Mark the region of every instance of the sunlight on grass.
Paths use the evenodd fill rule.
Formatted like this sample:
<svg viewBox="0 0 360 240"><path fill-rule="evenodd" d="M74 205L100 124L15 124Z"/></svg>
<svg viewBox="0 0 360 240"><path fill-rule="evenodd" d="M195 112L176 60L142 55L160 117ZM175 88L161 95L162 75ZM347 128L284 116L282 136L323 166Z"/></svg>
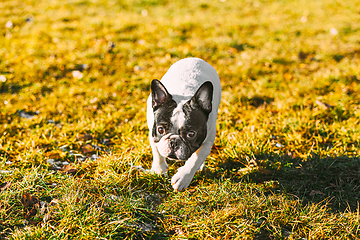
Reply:
<svg viewBox="0 0 360 240"><path fill-rule="evenodd" d="M359 40L360 18L360 1L249 1L222 0L209 2L152 0L92 1L88 0L62 1L4 0L0 5L0 208L0 238L9 239L297 239L355 239L360 237L359 199L360 145L360 44ZM169 162L169 176L158 176L145 172L151 167L152 156L148 141L145 108L152 78L161 78L173 62L191 56L202 58L214 66L220 77L223 91L218 120L218 133L212 152L207 160L207 172L196 174L189 188L181 193L173 192L170 180L180 163Z"/></svg>

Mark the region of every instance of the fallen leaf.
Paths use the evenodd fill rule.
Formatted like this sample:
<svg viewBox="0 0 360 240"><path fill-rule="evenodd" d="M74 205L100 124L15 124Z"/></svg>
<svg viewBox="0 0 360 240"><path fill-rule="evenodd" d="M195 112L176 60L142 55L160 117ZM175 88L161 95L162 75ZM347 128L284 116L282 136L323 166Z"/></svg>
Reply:
<svg viewBox="0 0 360 240"><path fill-rule="evenodd" d="M57 150L53 150L55 151L52 151L44 153L44 156L50 159L59 159L65 156L65 153L63 151Z"/></svg>
<svg viewBox="0 0 360 240"><path fill-rule="evenodd" d="M318 190L312 190L309 195L311 196L318 195L324 195L326 194Z"/></svg>
<svg viewBox="0 0 360 240"><path fill-rule="evenodd" d="M56 165L51 165L49 168L49 170L58 171L62 169L62 168Z"/></svg>
<svg viewBox="0 0 360 240"><path fill-rule="evenodd" d="M3 182L0 186L0 190L3 191L10 187L11 183L9 182Z"/></svg>
<svg viewBox="0 0 360 240"><path fill-rule="evenodd" d="M77 138L77 139L81 141L86 141L84 142L88 141L93 140L93 136L87 133L82 133L78 135Z"/></svg>
<svg viewBox="0 0 360 240"><path fill-rule="evenodd" d="M300 51L298 55L299 59L302 61L306 60L306 59L309 55L310 54L302 51Z"/></svg>
<svg viewBox="0 0 360 240"><path fill-rule="evenodd" d="M66 165L64 166L59 170L68 174L74 175L73 176L79 173L80 171L70 165Z"/></svg>
<svg viewBox="0 0 360 240"><path fill-rule="evenodd" d="M109 146L107 145L113 145L114 144L111 139L105 138L106 139L101 139L100 142L101 144Z"/></svg>
<svg viewBox="0 0 360 240"><path fill-rule="evenodd" d="M95 148L90 144L86 144L82 146L81 149L82 153L85 154L91 154L96 152Z"/></svg>
<svg viewBox="0 0 360 240"><path fill-rule="evenodd" d="M40 205L38 204L40 203L39 199L34 196L32 196L28 193L26 193L22 195L21 202L23 204L25 212L25 219L30 219L31 217L36 215L38 211L37 209L38 209Z"/></svg>
<svg viewBox="0 0 360 240"><path fill-rule="evenodd" d="M27 219L31 218L31 217L36 215L37 213L37 209L34 205L34 207L28 211L27 212L25 215L25 219Z"/></svg>
<svg viewBox="0 0 360 240"><path fill-rule="evenodd" d="M331 105L323 102L319 100L317 100L314 102L324 109L328 109L333 108L335 107Z"/></svg>
<svg viewBox="0 0 360 240"><path fill-rule="evenodd" d="M36 197L30 195L29 193L26 193L22 195L21 202L23 204L24 208L34 208L32 207L36 204L40 202L39 201Z"/></svg>

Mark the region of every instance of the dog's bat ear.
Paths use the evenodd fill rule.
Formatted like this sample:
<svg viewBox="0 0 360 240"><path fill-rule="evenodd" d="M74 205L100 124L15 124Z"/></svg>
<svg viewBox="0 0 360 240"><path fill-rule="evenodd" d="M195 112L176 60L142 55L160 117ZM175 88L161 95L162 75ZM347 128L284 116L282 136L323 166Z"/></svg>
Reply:
<svg viewBox="0 0 360 240"><path fill-rule="evenodd" d="M163 84L158 80L157 79L153 79L151 83L151 87L152 103L152 107L153 109L157 108L167 100L172 98L171 94L169 94L167 90Z"/></svg>
<svg viewBox="0 0 360 240"><path fill-rule="evenodd" d="M213 89L213 87L212 82L208 81L203 84L200 87L192 98L191 97L190 104L192 106L196 106L196 105L202 108L205 112L205 113L210 114L210 113L212 110Z"/></svg>

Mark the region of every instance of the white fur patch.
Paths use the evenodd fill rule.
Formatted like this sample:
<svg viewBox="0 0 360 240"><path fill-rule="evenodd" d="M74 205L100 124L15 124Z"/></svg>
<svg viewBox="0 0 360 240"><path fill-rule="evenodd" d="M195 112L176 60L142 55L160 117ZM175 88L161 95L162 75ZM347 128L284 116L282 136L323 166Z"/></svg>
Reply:
<svg viewBox="0 0 360 240"><path fill-rule="evenodd" d="M171 149L169 147L169 138L171 135L170 133L162 137L158 143L156 143L156 145L161 156L166 157L171 153Z"/></svg>
<svg viewBox="0 0 360 240"><path fill-rule="evenodd" d="M186 101L181 101L175 109L174 108L173 114L170 120L174 125L178 127L178 129L180 129L184 126L185 122L185 113L183 111L183 106Z"/></svg>

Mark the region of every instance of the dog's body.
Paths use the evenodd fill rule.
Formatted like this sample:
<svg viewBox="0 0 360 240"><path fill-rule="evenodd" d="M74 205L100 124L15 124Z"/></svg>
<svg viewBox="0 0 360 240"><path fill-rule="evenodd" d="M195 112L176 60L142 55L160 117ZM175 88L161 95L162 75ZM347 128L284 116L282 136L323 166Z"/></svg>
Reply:
<svg viewBox="0 0 360 240"><path fill-rule="evenodd" d="M147 101L147 121L149 129L149 138L152 149L153 157L153 161L151 171L158 174L166 174L168 167L166 162L166 158L181 160L186 160L184 166L179 168L177 172L172 178L171 182L175 191L182 191L189 185L196 171L204 167L204 162L210 152L215 139L217 114L221 98L221 87L219 77L214 68L203 60L196 58L187 58L177 62L171 66L167 73L163 77L161 81L153 80L151 86L152 92Z"/></svg>

